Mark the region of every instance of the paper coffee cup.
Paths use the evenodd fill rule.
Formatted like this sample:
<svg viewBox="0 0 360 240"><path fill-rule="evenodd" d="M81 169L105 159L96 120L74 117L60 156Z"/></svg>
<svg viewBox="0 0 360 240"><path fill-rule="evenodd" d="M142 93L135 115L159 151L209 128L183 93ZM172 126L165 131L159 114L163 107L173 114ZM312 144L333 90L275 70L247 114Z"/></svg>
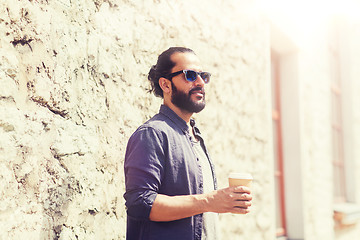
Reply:
<svg viewBox="0 0 360 240"><path fill-rule="evenodd" d="M250 187L253 179L252 175L248 173L231 173L229 176L229 185L230 187L237 186L243 186Z"/></svg>

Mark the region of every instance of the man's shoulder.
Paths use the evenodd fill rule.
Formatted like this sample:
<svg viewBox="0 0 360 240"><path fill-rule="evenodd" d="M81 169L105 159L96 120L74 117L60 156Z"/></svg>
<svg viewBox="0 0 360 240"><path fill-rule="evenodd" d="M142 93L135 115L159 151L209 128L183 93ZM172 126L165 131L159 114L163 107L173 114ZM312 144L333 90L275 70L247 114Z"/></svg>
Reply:
<svg viewBox="0 0 360 240"><path fill-rule="evenodd" d="M170 136L173 136L175 131L177 131L175 126L164 116L161 116L161 114L156 114L156 115L138 127L135 131L131 136L129 140L130 143L142 141L155 141L155 139L160 139L158 140L163 141L166 139Z"/></svg>
<svg viewBox="0 0 360 240"><path fill-rule="evenodd" d="M137 130L137 131L147 129L151 129L155 131L159 131L161 132L170 130L174 128L174 125L169 118L168 118L162 114L157 114L155 115L140 126L139 127Z"/></svg>

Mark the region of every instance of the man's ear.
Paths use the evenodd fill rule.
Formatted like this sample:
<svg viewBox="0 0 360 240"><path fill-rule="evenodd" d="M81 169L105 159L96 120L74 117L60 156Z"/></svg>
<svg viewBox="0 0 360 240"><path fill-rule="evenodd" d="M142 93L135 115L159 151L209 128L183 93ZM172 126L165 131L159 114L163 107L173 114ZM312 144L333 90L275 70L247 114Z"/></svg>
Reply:
<svg viewBox="0 0 360 240"><path fill-rule="evenodd" d="M163 91L163 93L170 93L171 91L171 81L163 77L162 77L160 78L159 79L159 85Z"/></svg>

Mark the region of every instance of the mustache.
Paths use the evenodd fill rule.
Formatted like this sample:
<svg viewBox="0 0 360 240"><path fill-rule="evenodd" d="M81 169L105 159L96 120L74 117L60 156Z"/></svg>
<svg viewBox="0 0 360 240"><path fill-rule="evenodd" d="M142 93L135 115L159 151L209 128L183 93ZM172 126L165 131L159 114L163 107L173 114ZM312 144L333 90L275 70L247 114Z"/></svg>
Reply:
<svg viewBox="0 0 360 240"><path fill-rule="evenodd" d="M196 91L200 91L201 93L205 94L205 89L202 87L195 87L189 91L189 95L190 95L194 92Z"/></svg>

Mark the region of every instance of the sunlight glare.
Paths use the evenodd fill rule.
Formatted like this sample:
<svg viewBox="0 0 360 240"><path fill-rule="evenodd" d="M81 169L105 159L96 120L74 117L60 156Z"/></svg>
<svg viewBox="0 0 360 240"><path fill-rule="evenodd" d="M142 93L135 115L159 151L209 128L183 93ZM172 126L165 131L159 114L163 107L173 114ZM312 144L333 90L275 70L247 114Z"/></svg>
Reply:
<svg viewBox="0 0 360 240"><path fill-rule="evenodd" d="M300 31L307 31L319 27L319 25L324 24L330 17L337 16L344 16L351 20L355 20L358 21L360 17L360 0L304 0L300 1L288 0L259 0L258 3L260 8L269 18L289 27L296 27Z"/></svg>

